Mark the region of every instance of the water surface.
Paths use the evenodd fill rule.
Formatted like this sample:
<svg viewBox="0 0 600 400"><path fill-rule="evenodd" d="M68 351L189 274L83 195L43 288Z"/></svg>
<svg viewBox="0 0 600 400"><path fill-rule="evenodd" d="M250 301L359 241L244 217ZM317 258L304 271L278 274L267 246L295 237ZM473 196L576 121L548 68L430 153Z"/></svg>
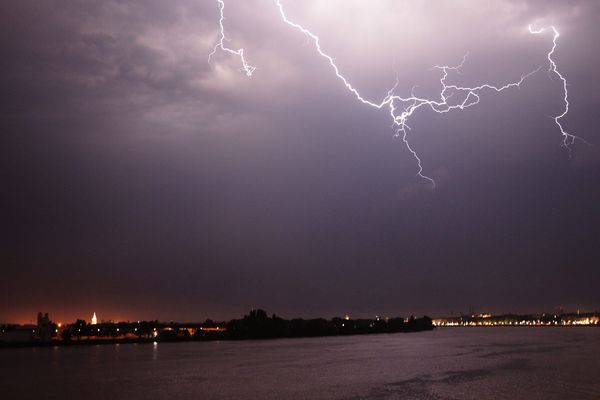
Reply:
<svg viewBox="0 0 600 400"><path fill-rule="evenodd" d="M596 328L445 328L430 332L261 341L136 344L7 349L0 350L0 397L4 399L130 399L420 399L545 399L600 399L600 329Z"/></svg>

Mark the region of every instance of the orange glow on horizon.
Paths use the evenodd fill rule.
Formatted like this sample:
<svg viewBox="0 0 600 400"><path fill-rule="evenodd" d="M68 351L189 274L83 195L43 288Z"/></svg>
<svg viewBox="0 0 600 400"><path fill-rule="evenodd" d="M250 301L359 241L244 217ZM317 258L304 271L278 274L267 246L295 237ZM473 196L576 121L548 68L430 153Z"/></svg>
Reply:
<svg viewBox="0 0 600 400"><path fill-rule="evenodd" d="M58 323L60 322L61 326L65 326L74 322L79 319L89 322L91 316L94 312L93 310L87 311L58 311L51 308L42 307L35 310L27 310L8 313L0 315L0 324L35 325L37 322L37 312L48 312L51 321ZM131 316L124 314L121 310L114 312L104 309L99 308L95 313L99 316L98 323L102 321L123 322L140 320L140 316ZM145 320L154 320L159 318L154 317L152 318L142 318Z"/></svg>

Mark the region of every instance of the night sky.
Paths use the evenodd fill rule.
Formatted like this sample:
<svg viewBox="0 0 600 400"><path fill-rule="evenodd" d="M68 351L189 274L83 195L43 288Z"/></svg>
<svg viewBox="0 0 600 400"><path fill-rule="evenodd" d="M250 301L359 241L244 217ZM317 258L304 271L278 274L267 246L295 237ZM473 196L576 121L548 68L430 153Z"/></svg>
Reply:
<svg viewBox="0 0 600 400"><path fill-rule="evenodd" d="M39 310L65 322L97 313L100 320L154 319L186 321L233 318L257 306L286 317L405 315L455 315L472 307L476 312L551 312L557 306L590 311L600 309L600 50L600 4L597 0L393 1L284 1L288 16L316 33L345 76L367 97L380 101L399 75L398 94L409 95L412 87L425 97L439 94L439 72L430 68L437 64L458 64L468 50L469 55L460 75L451 75L449 81L467 85L508 83L541 66L519 89L483 93L480 105L442 116L421 108L410 120L409 141L422 159L425 174L436 179L437 188L417 176L417 162L394 132L389 114L358 103L303 34L283 23L272 0L226 1L225 24L229 47L242 48L256 70L250 79L240 72L240 59L217 51L211 67L206 59L219 38L218 3L209 0L33 1L0 2L0 322L29 322ZM592 143L575 142L571 159L552 117L563 112L561 80L547 73L552 34L530 35L526 28L531 23L540 27L554 24L561 33L554 59L569 82L570 112L562 121L568 131Z"/></svg>

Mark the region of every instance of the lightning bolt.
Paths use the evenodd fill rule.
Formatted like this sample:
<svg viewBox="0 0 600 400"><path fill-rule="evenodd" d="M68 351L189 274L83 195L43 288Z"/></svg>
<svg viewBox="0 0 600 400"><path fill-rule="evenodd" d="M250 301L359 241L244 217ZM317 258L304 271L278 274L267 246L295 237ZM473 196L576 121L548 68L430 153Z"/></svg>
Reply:
<svg viewBox="0 0 600 400"><path fill-rule="evenodd" d="M225 52L235 55L239 57L242 64L242 69L248 77L251 77L256 68L248 63L245 58L243 48L236 50L230 48L225 45L225 41L227 40L225 36L224 19L224 11L225 5L223 0L217 0L219 7L220 16L219 20L220 34L220 39L214 47L212 52L208 55L208 62L211 66L212 57L214 56L218 49Z"/></svg>
<svg viewBox="0 0 600 400"><path fill-rule="evenodd" d="M479 103L483 92L490 91L499 93L512 88L519 88L527 78L539 71L541 67L521 76L518 80L499 86L487 83L476 86L460 86L446 82L451 73L458 73L466 61L468 52L463 58L460 64L454 66L444 65L437 65L432 68L440 72L440 91L438 99L424 98L415 94L415 88L412 89L410 95L405 97L395 94L398 83L398 75L395 83L384 98L378 101L365 98L348 80L342 73L332 57L322 49L319 37L303 26L289 19L280 0L274 1L283 22L304 34L313 43L318 54L327 61L337 78L356 99L363 104L376 109L386 109L392 119L395 130L395 137L401 138L407 149L413 156L417 164L417 176L430 182L434 189L436 184L434 179L424 174L421 159L408 140L408 134L411 127L406 123L419 108L427 108L437 113L447 113L454 110L463 110ZM552 57L557 45L558 32L555 28L551 27L554 33L553 47L548 54L548 59L550 63L550 71L558 75L563 82L565 109L562 114L554 118L564 138L563 145L569 149L577 137L565 131L559 120L568 113L569 104L566 79L560 74ZM220 26L221 36L220 40L215 46L208 59L219 49L226 51L239 57L247 76L251 76L256 68L248 65L244 57L243 49L233 50L224 46L225 37L223 22L224 18L223 14L224 4L223 0L217 0L220 7ZM537 31L529 28L532 34L542 33L546 28ZM458 101L449 101L458 97Z"/></svg>
<svg viewBox="0 0 600 400"><path fill-rule="evenodd" d="M559 71L556 63L553 58L553 56L557 47L557 42L560 35L555 26L551 26L538 29L534 29L531 25L528 27L530 34L541 34L548 30L551 30L553 34L553 44L551 50L548 52L547 57L549 64L549 68L548 72L557 75L562 83L563 89L563 96L564 108L562 113L554 117L553 118L563 137L563 146L568 149L570 158L572 155L572 146L576 140L580 140L589 145L589 143L582 138L569 133L566 131L560 121L564 117L568 114L570 105L568 97L568 84L566 79Z"/></svg>

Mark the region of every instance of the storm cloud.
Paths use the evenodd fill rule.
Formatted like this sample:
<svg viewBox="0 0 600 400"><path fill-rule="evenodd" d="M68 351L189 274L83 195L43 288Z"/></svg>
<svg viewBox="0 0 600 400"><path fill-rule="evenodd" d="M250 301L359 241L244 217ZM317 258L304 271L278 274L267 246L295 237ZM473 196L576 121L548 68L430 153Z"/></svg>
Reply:
<svg viewBox="0 0 600 400"><path fill-rule="evenodd" d="M596 1L330 1L283 2L290 17L312 30L349 80L369 99L380 100L398 77L400 94L439 95L439 74L432 65L455 65L468 53L462 73L450 77L456 84L508 83L541 66L519 89L483 94L480 105L443 116L422 109L411 119L409 140L423 161L424 172L439 183L435 190L416 176L416 161L394 133L388 113L361 105L344 87L304 35L282 22L272 0L226 1L225 24L229 46L244 49L249 62L258 68L250 79L240 72L239 58L218 51L209 65L208 56L219 37L216 1L27 1L0 3L0 176L2 184L0 238L0 321L28 321L40 309L66 320L96 312L107 319L173 319L230 318L256 306L287 316L446 314L469 309L494 312L548 311L559 304L568 309L599 309L600 195L599 98L600 57L595 40L599 35L600 4ZM571 159L552 117L563 112L561 81L546 72L552 35L529 35L527 25L558 27L561 35L554 59L569 82L570 113L563 120L566 129L593 144L575 143Z"/></svg>

